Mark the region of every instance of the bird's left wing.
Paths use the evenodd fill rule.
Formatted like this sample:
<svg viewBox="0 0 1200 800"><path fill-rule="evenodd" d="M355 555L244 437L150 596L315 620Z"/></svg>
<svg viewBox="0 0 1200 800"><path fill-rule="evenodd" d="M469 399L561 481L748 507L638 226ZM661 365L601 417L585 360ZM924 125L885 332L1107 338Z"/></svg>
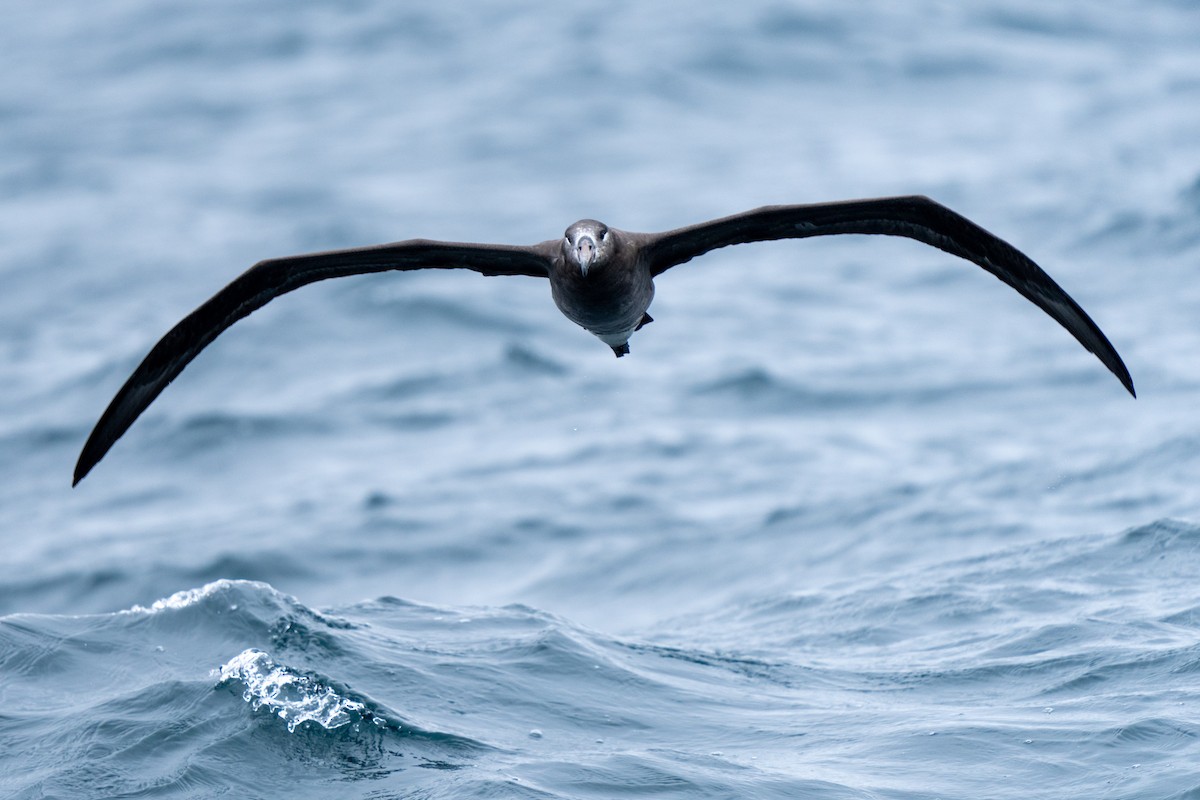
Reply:
<svg viewBox="0 0 1200 800"><path fill-rule="evenodd" d="M841 234L881 234L914 239L975 263L1005 282L1056 320L1113 373L1131 394L1135 394L1131 376L1114 347L1090 317L1052 278L1022 252L948 208L924 196L903 196L801 205L768 206L743 213L661 233L639 235L643 256L654 276L716 248L751 242Z"/></svg>
<svg viewBox="0 0 1200 800"><path fill-rule="evenodd" d="M331 251L265 260L257 263L184 318L157 343L110 402L85 444L75 468L74 484L78 483L187 364L228 327L277 297L316 281L361 274L397 270L466 268L489 276L514 275L548 277L550 261L556 242L547 242L530 247L409 240L377 246Z"/></svg>

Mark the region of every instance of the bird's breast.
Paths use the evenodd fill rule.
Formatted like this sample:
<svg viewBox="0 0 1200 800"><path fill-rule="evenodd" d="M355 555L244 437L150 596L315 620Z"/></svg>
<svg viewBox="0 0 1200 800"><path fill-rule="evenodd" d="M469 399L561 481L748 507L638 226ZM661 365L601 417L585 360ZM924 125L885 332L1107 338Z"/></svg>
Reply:
<svg viewBox="0 0 1200 800"><path fill-rule="evenodd" d="M552 271L551 278L552 296L560 311L569 319L589 331L599 334L612 334L630 331L639 324L654 295L654 286L648 270L639 265L601 264L590 269L587 276L569 268Z"/></svg>

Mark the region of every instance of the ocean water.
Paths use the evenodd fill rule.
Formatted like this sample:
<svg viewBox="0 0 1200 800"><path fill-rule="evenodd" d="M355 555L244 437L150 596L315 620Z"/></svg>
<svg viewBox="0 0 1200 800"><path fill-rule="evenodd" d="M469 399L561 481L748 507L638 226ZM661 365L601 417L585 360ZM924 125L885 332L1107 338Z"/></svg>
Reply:
<svg viewBox="0 0 1200 800"><path fill-rule="evenodd" d="M44 4L0 4L0 725L0 796L19 798L205 797L374 798L1199 798L1200 777L1200 13L1182 0L813 3L438 3L122 0ZM187 369L78 488L70 489L73 460L110 397L167 328L252 263L270 256L419 237L523 244L552 238L581 216L629 230L663 230L765 204L927 193L1020 247L1048 270L1100 324L1126 360L1139 390L1136 401L1060 327L980 269L908 240L852 236L727 248L661 276L650 324L622 360L556 312L544 281L459 274L385 274L312 285L236 324Z"/></svg>

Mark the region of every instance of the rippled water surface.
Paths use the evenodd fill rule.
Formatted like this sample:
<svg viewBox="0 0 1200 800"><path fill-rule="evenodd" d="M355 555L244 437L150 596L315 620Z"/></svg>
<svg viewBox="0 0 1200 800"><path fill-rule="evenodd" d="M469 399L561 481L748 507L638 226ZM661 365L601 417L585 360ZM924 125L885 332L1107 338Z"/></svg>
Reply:
<svg viewBox="0 0 1200 800"><path fill-rule="evenodd" d="M1200 280L1200 17L1190 2L1001 2L648 4L175 2L17 3L0 6L0 652L0 795L7 797L477 797L1180 798L1200 796ZM596 217L625 230L661 230L770 203L924 192L969 216L1038 260L1100 324L1126 360L1139 390L1136 401L1056 323L976 267L910 241L850 236L723 249L660 277L651 324L623 360L556 312L543 281L462 273L386 274L318 284L281 299L229 330L184 372L78 488L69 489L74 458L102 409L149 348L172 324L252 263L269 256L418 237L525 244L553 238L578 217Z"/></svg>

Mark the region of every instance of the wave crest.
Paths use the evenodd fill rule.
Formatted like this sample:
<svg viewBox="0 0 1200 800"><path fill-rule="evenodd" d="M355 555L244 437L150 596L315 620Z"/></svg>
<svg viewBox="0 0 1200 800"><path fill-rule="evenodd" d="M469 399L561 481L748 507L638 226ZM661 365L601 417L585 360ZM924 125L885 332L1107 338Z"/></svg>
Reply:
<svg viewBox="0 0 1200 800"><path fill-rule="evenodd" d="M238 682L244 686L242 697L256 710L264 707L285 721L290 733L304 722L312 722L330 731L363 720L380 727L387 727L387 720L373 712L363 703L344 696L330 686L276 662L266 653L253 647L239 653L219 669L221 683Z"/></svg>

